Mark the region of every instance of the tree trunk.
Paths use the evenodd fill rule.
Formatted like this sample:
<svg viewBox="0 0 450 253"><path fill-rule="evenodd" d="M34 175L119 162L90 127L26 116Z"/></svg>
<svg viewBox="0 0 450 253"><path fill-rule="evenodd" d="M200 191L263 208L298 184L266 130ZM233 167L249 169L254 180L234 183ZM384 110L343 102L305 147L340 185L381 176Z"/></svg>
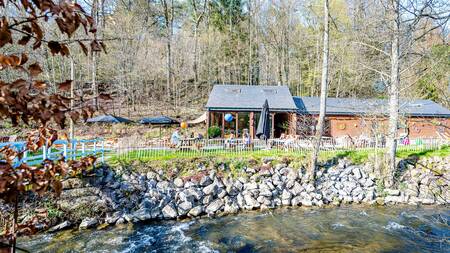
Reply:
<svg viewBox="0 0 450 253"><path fill-rule="evenodd" d="M283 80L282 63L282 47L281 45L276 47L277 49L277 62L278 80L278 84L279 86L283 84Z"/></svg>
<svg viewBox="0 0 450 253"><path fill-rule="evenodd" d="M170 93L172 85L172 62L171 57L172 59L171 50L171 36L169 35L167 36L166 51L166 65L167 63L166 76L167 80L166 81L166 85L167 99L170 100Z"/></svg>
<svg viewBox="0 0 450 253"><path fill-rule="evenodd" d="M194 78L195 92L197 95L198 79L198 24L197 22L194 28L194 62L193 62Z"/></svg>
<svg viewBox="0 0 450 253"><path fill-rule="evenodd" d="M98 111L98 101L97 97L98 95L98 90L96 82L96 54L93 50L92 53L92 73L91 71L92 77L92 85L93 101L93 105L96 111L97 109ZM98 21L97 19L98 15L97 16L98 8L98 0L93 0L92 12L91 15L93 19L94 25L94 27L97 27Z"/></svg>
<svg viewBox="0 0 450 253"><path fill-rule="evenodd" d="M75 93L74 95L75 83L75 78L74 61L73 57L70 57L70 79L72 80L70 90L70 110L72 111L74 108L74 99ZM70 116L69 118L69 122L70 126L69 135L70 140L73 140L74 138L74 122Z"/></svg>
<svg viewBox="0 0 450 253"><path fill-rule="evenodd" d="M290 81L289 74L290 68L289 70L290 60L290 56L289 33L289 23L285 26L287 26L284 32L283 31L284 37L284 44L285 44L283 52L284 52L284 66L285 82L285 86L286 84L289 88L290 86Z"/></svg>
<svg viewBox="0 0 450 253"><path fill-rule="evenodd" d="M315 172L317 164L321 140L323 134L325 118L326 108L326 103L328 80L328 68L329 46L329 7L328 0L325 0L324 5L324 22L323 45L322 73L321 83L320 106L320 110L318 122L316 129L315 143L313 152L311 165L310 170L310 179L314 180L315 176Z"/></svg>
<svg viewBox="0 0 450 253"><path fill-rule="evenodd" d="M173 0L171 0L170 8L167 0L162 0L161 3L163 9L163 13L165 25L166 33L166 88L167 97L166 100L169 104L170 100L170 97L171 93L170 93L172 86L172 50L173 23L174 8L173 4Z"/></svg>
<svg viewBox="0 0 450 253"><path fill-rule="evenodd" d="M296 95L298 96L302 96L302 72L300 60L299 59L298 68L299 78L299 82L297 86L297 90Z"/></svg>
<svg viewBox="0 0 450 253"><path fill-rule="evenodd" d="M96 82L96 53L94 52L92 52L92 82L93 100L93 105L96 111L97 109L98 111L98 98L97 100L98 94L98 90Z"/></svg>
<svg viewBox="0 0 450 253"><path fill-rule="evenodd" d="M388 160L385 178L385 182L387 186L392 186L396 163L395 159L397 146L397 134L399 114L399 95L400 75L399 71L400 49L399 41L400 33L400 19L399 0L395 0L392 4L391 15L392 18L391 23L392 34L391 51L391 68L389 94L389 124L387 140L386 144L387 148L387 158Z"/></svg>
<svg viewBox="0 0 450 253"><path fill-rule="evenodd" d="M316 88L316 78L318 67L319 69L320 53L319 47L320 41L320 36L317 36L316 49L316 60L314 64L313 80L311 88L311 96L315 96Z"/></svg>
<svg viewBox="0 0 450 253"><path fill-rule="evenodd" d="M248 45L249 49L248 56L248 79L247 81L248 85L252 85L253 84L252 71L253 73L252 60L252 29L251 25L252 15L251 0L249 0L248 3L248 10L249 14L248 23L249 36Z"/></svg>

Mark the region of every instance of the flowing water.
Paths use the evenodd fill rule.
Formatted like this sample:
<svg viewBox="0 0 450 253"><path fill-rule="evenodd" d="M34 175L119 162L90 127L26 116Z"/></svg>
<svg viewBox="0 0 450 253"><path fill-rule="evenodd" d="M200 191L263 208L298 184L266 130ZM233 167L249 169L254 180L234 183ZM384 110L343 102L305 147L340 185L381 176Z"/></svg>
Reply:
<svg viewBox="0 0 450 253"><path fill-rule="evenodd" d="M67 231L55 234L44 234L29 238L22 238L19 246L34 252L446 252L450 252L450 209L446 207L368 207L364 208L352 207L341 207L325 209L285 209L263 212L251 212L211 219L207 218L196 220L172 222L156 222L108 228L103 230Z"/></svg>

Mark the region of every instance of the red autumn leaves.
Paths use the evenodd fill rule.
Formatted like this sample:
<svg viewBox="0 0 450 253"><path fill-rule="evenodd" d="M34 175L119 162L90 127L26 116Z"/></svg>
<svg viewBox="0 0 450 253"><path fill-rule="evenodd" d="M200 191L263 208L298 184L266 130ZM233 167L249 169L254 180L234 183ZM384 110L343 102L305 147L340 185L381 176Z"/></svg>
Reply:
<svg viewBox="0 0 450 253"><path fill-rule="evenodd" d="M69 80L55 84L59 91L51 95L48 91L48 81L38 79L43 70L39 62L28 57L28 51L44 47L53 55L70 56L69 44L73 43L79 46L86 55L90 52L105 50L104 44L95 39L95 28L93 20L79 5L70 1L32 0L0 0L0 8L5 8L7 1L10 8L15 8L20 17L0 17L0 49L12 45L17 53L5 54L0 54L0 71L13 71L22 77L12 81L4 79L5 75L0 74L0 120L9 119L15 127L19 123L40 125L39 129L29 133L24 151L7 146L0 149L0 198L7 201L17 201L17 197L20 193L27 192L45 193L50 189L58 195L62 189L61 180L69 176L75 176L94 164L96 157L85 157L77 160L66 161L62 158L54 161L46 159L40 166L30 166L26 164L16 164L24 155L25 149L29 152L40 152L44 146L49 147L58 139L58 132L49 127L50 122L64 128L68 118L76 121L81 118L86 119L92 115L94 110L91 106L87 105L88 101L80 97L67 97L73 81ZM56 31L68 37L65 41L46 40L44 22L56 22ZM31 223L18 225L4 235L14 235L18 229L33 231ZM82 27L88 39L71 39L79 27ZM99 99L112 99L108 94L100 94ZM71 100L75 102L75 108L70 107ZM1 52L8 52L7 48Z"/></svg>

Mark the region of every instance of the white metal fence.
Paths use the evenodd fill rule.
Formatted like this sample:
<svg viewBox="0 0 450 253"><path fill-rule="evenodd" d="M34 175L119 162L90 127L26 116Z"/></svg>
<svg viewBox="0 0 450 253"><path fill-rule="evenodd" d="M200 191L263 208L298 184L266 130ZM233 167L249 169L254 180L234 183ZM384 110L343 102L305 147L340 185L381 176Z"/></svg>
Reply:
<svg viewBox="0 0 450 253"><path fill-rule="evenodd" d="M92 139L88 140L74 140L70 141L64 140L56 140L51 147L45 145L36 152L31 152L26 149L26 141L10 142L4 142L0 143L0 148L7 146L18 151L23 151L23 155L20 159L16 157L15 165L18 165L22 163L26 163L30 165L36 165L41 163L45 160L55 160L61 158L75 160L81 157L85 157L91 155L97 156L102 163L103 163L105 151L109 151L105 146L103 139Z"/></svg>
<svg viewBox="0 0 450 253"><path fill-rule="evenodd" d="M93 155L97 156L101 162L113 157L120 159L136 160L145 159L160 159L184 157L194 157L224 155L266 154L284 154L288 153L301 154L309 152L313 149L314 138L298 139L271 139L267 141L256 139L252 140L236 139L197 139L193 138L183 139L176 145L166 140L145 139L141 135L113 140L105 141L101 139L64 141L59 139L50 147L45 146L36 153L25 152L21 160L17 159L16 164L24 162L31 165L39 164L46 159L58 159L62 157L66 159L77 159L84 156ZM325 153L329 152L359 150L373 150L385 148L385 142L366 139L359 139L353 140L346 138L337 139L323 138L320 147L320 152ZM448 139L423 138L406 141L399 141L398 150L403 151L420 151L437 149L450 144ZM25 142L0 143L0 147L9 146L19 150L25 150Z"/></svg>
<svg viewBox="0 0 450 253"><path fill-rule="evenodd" d="M138 136L119 139L113 146L113 155L120 159L155 159L168 156L179 157L192 157L209 155L232 154L241 154L253 152L288 153L303 153L310 152L313 148L314 138L296 139L271 139L267 141L256 139L250 141L242 139L194 139L196 138L182 139L177 145L173 144L166 140L147 140L141 137ZM351 150L377 149L381 149L385 147L385 142L367 139L359 140L323 138L320 147L320 152L331 152ZM449 140L443 139L424 138L398 142L398 150L408 150L417 151L437 149L450 144Z"/></svg>

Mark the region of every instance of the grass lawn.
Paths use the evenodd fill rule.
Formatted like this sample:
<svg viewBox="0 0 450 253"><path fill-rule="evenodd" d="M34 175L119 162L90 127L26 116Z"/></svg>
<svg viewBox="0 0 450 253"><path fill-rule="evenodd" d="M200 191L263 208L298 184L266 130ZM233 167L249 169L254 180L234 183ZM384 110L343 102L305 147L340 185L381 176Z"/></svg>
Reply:
<svg viewBox="0 0 450 253"><path fill-rule="evenodd" d="M124 154L114 155L107 161L112 162L130 162L138 160L142 162L153 161L166 161L174 159L185 158L215 158L213 157L222 158L252 158L256 159L266 157L294 156L301 157L306 157L307 153L303 152L284 151L276 150L260 150L250 151L230 152L226 150L210 150L201 152L193 151L154 151L139 150L137 151L131 151Z"/></svg>
<svg viewBox="0 0 450 253"><path fill-rule="evenodd" d="M195 151L182 151L160 150L140 150L132 151L118 155L112 155L107 161L111 163L123 162L128 163L135 161L145 162L154 161L166 161L174 159L187 158L223 158L232 159L247 158L260 159L264 157L275 157L279 158L286 157L301 159L309 157L312 153L309 151L302 151L266 150L231 151L220 149L222 150L210 150L201 152ZM323 162L335 158L342 158L346 157L356 164L364 163L377 152L380 156L384 153L382 149L377 150L370 148L371 149L353 150L327 151L320 151L319 160ZM418 150L414 150L403 147L398 148L397 157L401 158L405 158L413 156L421 157L442 156L450 156L450 146L445 146L440 149Z"/></svg>

